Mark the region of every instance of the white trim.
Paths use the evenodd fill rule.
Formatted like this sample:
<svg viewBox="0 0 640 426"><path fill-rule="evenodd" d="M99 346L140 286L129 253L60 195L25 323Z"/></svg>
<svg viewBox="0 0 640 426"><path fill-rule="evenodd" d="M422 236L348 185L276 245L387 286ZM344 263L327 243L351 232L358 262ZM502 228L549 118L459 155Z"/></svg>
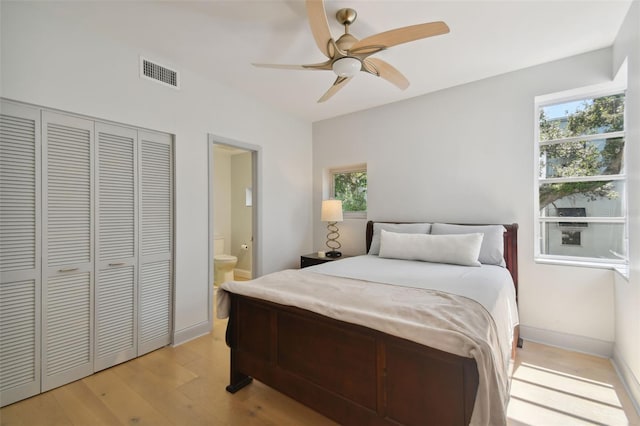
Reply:
<svg viewBox="0 0 640 426"><path fill-rule="evenodd" d="M623 138L625 138L625 131L616 131L614 132L594 134L575 136L567 138L558 139L546 141L539 141L539 144L543 146L550 145L554 145L573 142L581 142L595 140Z"/></svg>
<svg viewBox="0 0 640 426"><path fill-rule="evenodd" d="M542 216L538 219L542 222L547 222L551 223L560 222L573 222L596 223L612 224L619 223L626 223L626 217L598 217L592 216L593 217L564 216Z"/></svg>
<svg viewBox="0 0 640 426"><path fill-rule="evenodd" d="M542 234L541 218L539 194L540 186L539 179L540 181L540 125L539 120L540 110L542 106L539 102L539 97L534 98L533 121L534 125L533 144L534 153L533 154L533 171L534 175L533 184L534 204L533 208L534 226L534 237L533 241L534 245L534 259L537 259L541 254L541 240L545 238Z"/></svg>
<svg viewBox="0 0 640 426"><path fill-rule="evenodd" d="M626 264L614 265L613 268L614 270L616 274L617 274L621 277L628 282L629 282L629 268L630 270L628 263L624 263Z"/></svg>
<svg viewBox="0 0 640 426"><path fill-rule="evenodd" d="M333 167L329 168L329 174L340 173L356 172L363 171L367 172L367 164L365 163L361 163L353 165L347 166Z"/></svg>
<svg viewBox="0 0 640 426"><path fill-rule="evenodd" d="M605 358L609 358L612 356L614 343L597 339L543 329L522 325L520 325L520 334L524 341L524 347L526 350L526 340L573 351L597 356Z"/></svg>
<svg viewBox="0 0 640 426"><path fill-rule="evenodd" d="M616 347L614 345L613 355L611 361L613 366L622 382L637 413L640 415L640 384Z"/></svg>
<svg viewBox="0 0 640 426"><path fill-rule="evenodd" d="M616 174L614 175L606 175L584 176L561 177L553 178L538 178L538 183L541 184L566 183L575 182L586 182L611 181L626 180L626 174Z"/></svg>
<svg viewBox="0 0 640 426"><path fill-rule="evenodd" d="M616 269L628 265L626 260L587 258L582 258L566 256L539 255L534 258L535 263L569 266L596 268L607 269Z"/></svg>
<svg viewBox="0 0 640 426"><path fill-rule="evenodd" d="M207 286L208 290L208 300L207 315L208 323L213 324L213 299L215 290L214 287L214 273L213 254L214 250L213 246L214 238L214 201L213 187L214 165L214 144L212 140L212 136L208 134L207 141L208 169L208 179L207 177L208 188L208 272ZM174 338L174 344L176 341Z"/></svg>
<svg viewBox="0 0 640 426"><path fill-rule="evenodd" d="M344 219L366 219L367 217L367 211L343 211L343 215Z"/></svg>
<svg viewBox="0 0 640 426"><path fill-rule="evenodd" d="M202 336L209 334L212 330L212 322L206 321L174 332L171 346L175 347Z"/></svg>

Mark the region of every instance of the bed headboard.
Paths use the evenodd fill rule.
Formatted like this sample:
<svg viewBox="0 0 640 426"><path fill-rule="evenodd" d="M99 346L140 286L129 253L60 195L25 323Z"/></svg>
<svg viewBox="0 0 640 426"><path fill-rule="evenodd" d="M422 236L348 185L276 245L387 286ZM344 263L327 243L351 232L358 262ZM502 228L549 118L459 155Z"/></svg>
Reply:
<svg viewBox="0 0 640 426"><path fill-rule="evenodd" d="M510 272L514 283L516 294L516 301L518 296L518 269L517 246L517 236L518 226L517 222L512 224L502 224L505 228L504 237L504 255L506 267ZM366 251L369 252L370 247L373 235L373 227L374 221L368 221L366 229ZM381 221L378 223L411 223L409 222L385 222ZM475 224L466 224L469 225L477 225Z"/></svg>

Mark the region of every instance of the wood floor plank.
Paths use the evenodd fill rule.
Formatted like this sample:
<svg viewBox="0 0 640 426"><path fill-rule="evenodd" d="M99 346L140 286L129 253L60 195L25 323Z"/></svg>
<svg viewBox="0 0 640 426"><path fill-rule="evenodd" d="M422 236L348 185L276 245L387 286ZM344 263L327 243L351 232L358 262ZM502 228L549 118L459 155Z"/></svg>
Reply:
<svg viewBox="0 0 640 426"><path fill-rule="evenodd" d="M3 408L0 411L0 418L2 426L69 426L73 425L63 409L53 396L51 392L47 392L36 397L24 400Z"/></svg>
<svg viewBox="0 0 640 426"><path fill-rule="evenodd" d="M201 357L195 354L189 354L189 358L179 355L187 353L184 351L176 351L176 348L167 347L163 350L151 352L139 358L132 360L132 362L154 372L158 377L162 377L166 380L180 384L184 383L194 378L194 374L182 366L194 359L198 359Z"/></svg>
<svg viewBox="0 0 640 426"><path fill-rule="evenodd" d="M173 389L165 393L148 399L149 404L153 406L156 410L164 416L168 422L174 425L191 425L195 426L202 425L208 425L221 424L214 421L215 416L208 412L204 413L195 406L194 402L178 391Z"/></svg>
<svg viewBox="0 0 640 426"><path fill-rule="evenodd" d="M75 425L109 426L122 424L118 419L86 385L82 380L77 381L50 391L51 395L55 398L69 420Z"/></svg>
<svg viewBox="0 0 640 426"><path fill-rule="evenodd" d="M198 376L188 369L175 362L171 362L168 358L158 355L152 358L150 353L142 357L119 365L112 368L113 372L118 375L135 390L140 394L151 393L160 395L167 392L175 389L181 385L194 379ZM164 351L155 351L159 353Z"/></svg>
<svg viewBox="0 0 640 426"><path fill-rule="evenodd" d="M228 379L228 369L221 369L220 366L230 363L228 354L223 356L202 357L185 364L185 368L191 371L199 377L205 377L212 380L215 379L223 383Z"/></svg>
<svg viewBox="0 0 640 426"><path fill-rule="evenodd" d="M139 394L130 388L125 381L120 378L111 368L100 372L84 379L83 380L91 391L109 408L122 424L151 425L163 426L164 425L172 425L163 415L154 408Z"/></svg>
<svg viewBox="0 0 640 426"><path fill-rule="evenodd" d="M184 344L179 346L165 348L170 350L166 351L166 356L170 356L172 360L176 362L181 365L183 365L197 358L202 356L195 351L194 351L192 346Z"/></svg>

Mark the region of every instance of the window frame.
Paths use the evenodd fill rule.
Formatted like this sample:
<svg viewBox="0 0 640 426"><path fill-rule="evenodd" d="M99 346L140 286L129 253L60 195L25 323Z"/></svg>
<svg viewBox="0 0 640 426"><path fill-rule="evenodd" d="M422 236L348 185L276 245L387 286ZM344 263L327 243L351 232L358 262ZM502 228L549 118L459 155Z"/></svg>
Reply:
<svg viewBox="0 0 640 426"><path fill-rule="evenodd" d="M367 173L367 195L368 193L368 176L367 167L366 163L356 165L330 168L328 171L330 182L330 199L340 199L336 197L335 188L335 175L340 174L359 172L363 172ZM367 198L367 209L360 211L347 211L343 209L343 217L351 219L367 219L368 202Z"/></svg>
<svg viewBox="0 0 640 426"><path fill-rule="evenodd" d="M534 104L534 233L534 261L538 263L545 263L562 265L596 267L620 270L625 270L628 266L629 260L628 178L625 164L620 174L574 177L548 178L540 178L540 148L545 145L559 144L577 141L608 139L619 137L624 138L623 157L624 163L627 155L627 143L626 132L627 126L626 87L619 84L609 84L605 88L601 86L595 89L585 89L544 96L536 97ZM623 122L623 130L590 135L575 136L547 141L540 141L540 113L543 108L553 105L616 95L624 94L625 104ZM602 217L573 217L565 216L559 217L545 216L541 214L539 197L541 184L548 183L585 182L588 181L623 181L623 191L620 195L622 216ZM563 255L543 254L541 248L544 238L542 227L543 223L561 222L567 222L623 224L623 243L626 255L625 259L607 259L588 257Z"/></svg>

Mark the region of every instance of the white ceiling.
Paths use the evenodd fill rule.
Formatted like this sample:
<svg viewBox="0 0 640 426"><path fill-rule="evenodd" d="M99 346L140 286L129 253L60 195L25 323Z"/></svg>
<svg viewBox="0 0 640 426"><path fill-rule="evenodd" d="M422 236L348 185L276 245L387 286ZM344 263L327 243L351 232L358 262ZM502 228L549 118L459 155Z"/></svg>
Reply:
<svg viewBox="0 0 640 426"><path fill-rule="evenodd" d="M265 0L255 1L235 0L231 1L94 2L74 5L72 10L92 31L106 31L111 35L167 61L179 70L188 69L233 87L249 95L310 121L315 121L357 111L601 48L611 45L630 5L631 0L570 0L434 1L362 0L338 1L326 0L325 6L333 35L336 39L344 31L334 18L336 10L349 6L357 10L358 17L350 32L360 38L398 27L439 20L445 21L452 31L448 34L396 46L377 55L403 72L412 84L407 90L401 91L386 81L362 72L331 99L320 105L316 101L334 81L335 76L331 71L279 70L252 67L251 62L291 64L317 63L326 60L315 45L307 21L303 0Z"/></svg>

